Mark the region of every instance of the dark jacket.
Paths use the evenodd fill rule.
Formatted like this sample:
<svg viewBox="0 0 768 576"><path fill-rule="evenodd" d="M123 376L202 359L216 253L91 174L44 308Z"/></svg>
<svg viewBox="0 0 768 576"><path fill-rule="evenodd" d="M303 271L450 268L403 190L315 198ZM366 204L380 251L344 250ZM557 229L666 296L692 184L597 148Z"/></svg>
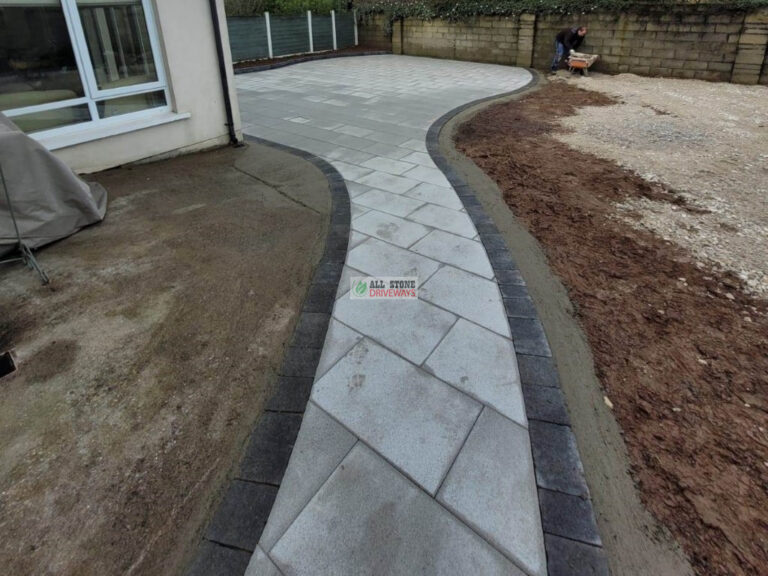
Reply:
<svg viewBox="0 0 768 576"><path fill-rule="evenodd" d="M580 36L578 33L578 26L573 28L567 28L560 31L556 37L556 41L564 45L567 57L570 50L577 50L584 40L584 36Z"/></svg>

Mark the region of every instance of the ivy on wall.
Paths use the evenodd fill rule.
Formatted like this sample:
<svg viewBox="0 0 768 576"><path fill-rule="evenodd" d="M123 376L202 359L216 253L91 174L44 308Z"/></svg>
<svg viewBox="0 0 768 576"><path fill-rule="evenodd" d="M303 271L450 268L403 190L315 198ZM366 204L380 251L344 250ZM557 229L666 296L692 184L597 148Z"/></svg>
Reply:
<svg viewBox="0 0 768 576"><path fill-rule="evenodd" d="M704 0L700 1L662 0L649 0L641 3L635 0L445 0L356 0L354 4L360 15L383 14L389 16L390 21L408 18L427 20L435 19L462 20L476 16L512 16L524 13L551 14L584 14L592 12L614 13L629 12L638 13L673 9L677 7L689 9L694 6L699 7L702 14L715 13L732 10L748 10L768 6L768 0Z"/></svg>

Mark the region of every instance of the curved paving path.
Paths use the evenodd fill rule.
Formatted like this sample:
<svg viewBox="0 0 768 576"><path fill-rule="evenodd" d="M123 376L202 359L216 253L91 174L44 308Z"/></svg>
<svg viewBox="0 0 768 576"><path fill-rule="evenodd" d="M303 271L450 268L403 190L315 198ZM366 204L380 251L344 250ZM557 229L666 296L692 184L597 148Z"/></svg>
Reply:
<svg viewBox="0 0 768 576"><path fill-rule="evenodd" d="M343 175L352 200L352 229L347 259L306 414L287 470L266 527L247 574L525 574L539 576L547 573L538 500L520 379L502 298L487 256L474 227L454 190L426 152L425 139L429 126L444 113L466 102L518 89L532 80L527 70L506 67L389 55L320 61L237 77L245 133L325 157ZM354 276L419 276L419 300L370 301L349 299L349 277Z"/></svg>

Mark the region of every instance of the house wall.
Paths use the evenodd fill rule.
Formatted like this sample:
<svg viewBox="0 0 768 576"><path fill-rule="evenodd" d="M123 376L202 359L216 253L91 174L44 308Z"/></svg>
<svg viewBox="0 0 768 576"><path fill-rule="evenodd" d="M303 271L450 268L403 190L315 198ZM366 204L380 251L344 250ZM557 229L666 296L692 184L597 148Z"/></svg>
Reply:
<svg viewBox="0 0 768 576"><path fill-rule="evenodd" d="M629 72L642 75L674 77L768 85L768 65L766 58L768 39L768 10L730 10L714 12L705 4L678 6L671 10L619 14L593 13L578 17L578 23L590 27L581 51L602 55L594 70L610 73ZM444 20L423 21L415 19L393 22L390 39L392 51L397 53L525 66L548 69L554 50L554 37L559 30L577 23L573 15L523 14L518 17L476 17L464 22L454 23ZM381 15L364 19L360 29L360 45L380 47L387 28L387 19Z"/></svg>
<svg viewBox="0 0 768 576"><path fill-rule="evenodd" d="M53 152L77 172L87 173L141 160L164 157L226 144L229 139L211 15L208 0L162 0L154 2L158 29L164 49L164 63L172 98L172 111L182 114L189 113L190 118L58 149ZM223 0L217 0L221 25L236 130L241 134L241 125L233 74Z"/></svg>

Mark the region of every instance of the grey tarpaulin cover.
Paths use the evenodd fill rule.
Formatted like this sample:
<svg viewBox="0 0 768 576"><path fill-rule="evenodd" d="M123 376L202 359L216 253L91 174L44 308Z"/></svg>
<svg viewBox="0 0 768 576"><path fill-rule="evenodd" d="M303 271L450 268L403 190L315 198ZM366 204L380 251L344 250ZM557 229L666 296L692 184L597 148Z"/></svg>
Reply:
<svg viewBox="0 0 768 576"><path fill-rule="evenodd" d="M107 195L103 187L94 183L88 184L75 175L72 170L40 144L19 130L10 120L0 113L0 164L22 238L29 248L36 248L59 239L69 236L83 227L103 220L106 211ZM13 250L17 241L6 197L0 183L0 256Z"/></svg>

